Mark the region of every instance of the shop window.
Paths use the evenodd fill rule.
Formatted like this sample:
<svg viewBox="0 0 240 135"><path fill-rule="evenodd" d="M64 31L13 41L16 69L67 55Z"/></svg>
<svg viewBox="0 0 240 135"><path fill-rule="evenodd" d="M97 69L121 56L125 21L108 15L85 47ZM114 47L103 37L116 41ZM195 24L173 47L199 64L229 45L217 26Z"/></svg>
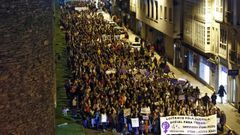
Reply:
<svg viewBox="0 0 240 135"><path fill-rule="evenodd" d="M191 51L189 51L189 57L188 55L189 59L188 64L189 70L195 74L197 74L198 60L198 56L194 53Z"/></svg>
<svg viewBox="0 0 240 135"><path fill-rule="evenodd" d="M201 57L200 60L200 64L199 69L200 67L199 72L200 70L199 74L200 73L199 75L201 79L205 81L205 82L209 84L210 82L210 65L209 67L210 63L206 60L208 59Z"/></svg>

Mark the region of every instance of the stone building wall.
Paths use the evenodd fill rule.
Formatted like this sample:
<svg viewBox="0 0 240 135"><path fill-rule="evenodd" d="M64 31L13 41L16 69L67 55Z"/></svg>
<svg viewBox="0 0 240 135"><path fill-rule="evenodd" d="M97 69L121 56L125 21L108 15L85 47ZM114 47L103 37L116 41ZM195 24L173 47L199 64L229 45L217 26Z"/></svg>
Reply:
<svg viewBox="0 0 240 135"><path fill-rule="evenodd" d="M55 125L54 121L55 117L54 110L55 79L54 66L52 41L53 29L53 15L52 0L1 0L0 5L0 135L54 135Z"/></svg>

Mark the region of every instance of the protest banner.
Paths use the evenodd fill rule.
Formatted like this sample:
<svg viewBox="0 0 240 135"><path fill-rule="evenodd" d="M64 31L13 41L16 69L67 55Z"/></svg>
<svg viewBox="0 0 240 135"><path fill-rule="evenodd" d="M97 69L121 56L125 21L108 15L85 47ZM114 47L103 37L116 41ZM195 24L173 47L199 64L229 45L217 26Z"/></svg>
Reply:
<svg viewBox="0 0 240 135"><path fill-rule="evenodd" d="M125 109L124 110L124 115L125 117L130 115L131 113L131 109L129 108Z"/></svg>
<svg viewBox="0 0 240 135"><path fill-rule="evenodd" d="M131 122L133 129L135 127L139 127L139 118L131 118Z"/></svg>
<svg viewBox="0 0 240 135"><path fill-rule="evenodd" d="M151 107L147 107L145 108L141 108L141 113L144 114L150 114L151 113L150 108Z"/></svg>
<svg viewBox="0 0 240 135"><path fill-rule="evenodd" d="M215 115L207 116L208 117L190 116L175 116L161 117L160 120L161 135L172 134L192 134L190 135L199 134L217 134L217 118L216 113Z"/></svg>
<svg viewBox="0 0 240 135"><path fill-rule="evenodd" d="M101 114L101 121L102 123L106 123L107 121L107 115L105 114Z"/></svg>

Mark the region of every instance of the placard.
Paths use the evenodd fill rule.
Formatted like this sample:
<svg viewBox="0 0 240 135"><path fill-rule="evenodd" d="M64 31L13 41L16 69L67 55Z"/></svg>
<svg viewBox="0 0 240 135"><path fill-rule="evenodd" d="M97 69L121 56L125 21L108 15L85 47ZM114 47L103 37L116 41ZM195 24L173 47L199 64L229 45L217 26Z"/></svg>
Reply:
<svg viewBox="0 0 240 135"><path fill-rule="evenodd" d="M125 117L130 115L131 113L131 109L129 108L125 109L124 110L124 115Z"/></svg>
<svg viewBox="0 0 240 135"><path fill-rule="evenodd" d="M107 115L105 114L101 114L101 121L102 123L106 123L107 121Z"/></svg>
<svg viewBox="0 0 240 135"><path fill-rule="evenodd" d="M149 117L146 115L141 116L143 117L143 120L149 120Z"/></svg>
<svg viewBox="0 0 240 135"><path fill-rule="evenodd" d="M172 134L192 134L190 135L199 134L217 134L217 114L206 117L190 116L176 116L160 117L160 121L161 135Z"/></svg>
<svg viewBox="0 0 240 135"><path fill-rule="evenodd" d="M145 107L147 108L141 108L141 113L144 114L150 114L151 112L149 107Z"/></svg>
<svg viewBox="0 0 240 135"><path fill-rule="evenodd" d="M134 128L135 127L139 127L139 118L131 118L132 127Z"/></svg>

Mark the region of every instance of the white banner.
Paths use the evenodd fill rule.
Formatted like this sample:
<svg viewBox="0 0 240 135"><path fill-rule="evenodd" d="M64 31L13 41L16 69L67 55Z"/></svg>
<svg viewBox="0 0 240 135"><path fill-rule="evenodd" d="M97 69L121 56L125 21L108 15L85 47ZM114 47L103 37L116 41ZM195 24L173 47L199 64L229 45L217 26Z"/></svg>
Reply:
<svg viewBox="0 0 240 135"><path fill-rule="evenodd" d="M132 127L139 127L139 118L131 118L131 121Z"/></svg>
<svg viewBox="0 0 240 135"><path fill-rule="evenodd" d="M217 134L217 117L216 115L212 115L207 117L189 116L175 116L161 117L160 120L161 135L172 134L212 134Z"/></svg>

